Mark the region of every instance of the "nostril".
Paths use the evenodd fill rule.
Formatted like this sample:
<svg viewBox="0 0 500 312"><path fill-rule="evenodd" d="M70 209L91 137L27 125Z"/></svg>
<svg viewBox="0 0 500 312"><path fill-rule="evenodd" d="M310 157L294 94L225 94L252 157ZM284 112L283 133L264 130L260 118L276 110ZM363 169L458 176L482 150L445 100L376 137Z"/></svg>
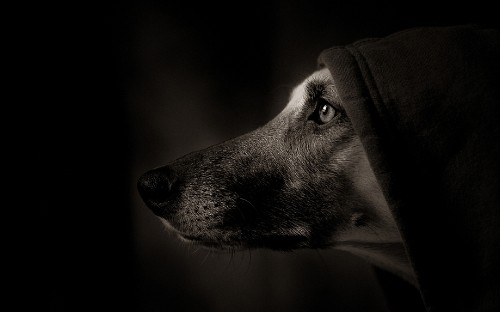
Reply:
<svg viewBox="0 0 500 312"><path fill-rule="evenodd" d="M161 204L167 200L171 194L174 185L177 180L175 173L169 167L165 166L160 168L151 170L143 174L139 179L137 184L138 190L140 194L144 201L148 203Z"/></svg>

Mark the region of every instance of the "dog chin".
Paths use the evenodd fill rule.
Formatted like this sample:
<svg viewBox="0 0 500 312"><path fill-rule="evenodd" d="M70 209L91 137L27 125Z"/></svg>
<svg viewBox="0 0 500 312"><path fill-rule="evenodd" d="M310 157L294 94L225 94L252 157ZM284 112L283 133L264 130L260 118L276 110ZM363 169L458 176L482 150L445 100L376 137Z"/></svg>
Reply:
<svg viewBox="0 0 500 312"><path fill-rule="evenodd" d="M211 249L223 251L228 250L235 251L247 249L253 249L262 248L280 251L291 251L296 249L313 248L327 248L331 246L330 242L316 239L311 239L310 231L304 226L297 226L287 230L283 229L274 231L266 234L264 233L258 234L254 231L246 232L240 229L236 231L228 230L220 230L215 233L208 231L204 233L191 233L175 227L167 219L159 218L167 230L176 233L180 240L191 245L197 245Z"/></svg>
<svg viewBox="0 0 500 312"><path fill-rule="evenodd" d="M307 237L299 236L284 236L274 235L252 238L226 240L220 239L211 239L207 237L193 236L181 233L178 233L179 238L185 243L198 245L217 251L223 251L227 250L236 251L248 249L258 249L262 248L279 251L290 251L298 249L311 248L324 248L328 247L325 243L324 245L318 244L311 244Z"/></svg>

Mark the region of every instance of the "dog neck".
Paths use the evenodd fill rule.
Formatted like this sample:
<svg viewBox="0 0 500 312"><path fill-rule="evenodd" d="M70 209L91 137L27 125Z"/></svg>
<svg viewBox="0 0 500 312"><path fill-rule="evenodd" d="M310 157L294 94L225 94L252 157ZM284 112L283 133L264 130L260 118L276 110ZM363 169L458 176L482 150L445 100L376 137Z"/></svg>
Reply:
<svg viewBox="0 0 500 312"><path fill-rule="evenodd" d="M405 249L403 243L368 243L356 241L344 241L338 243L335 248L341 250L343 250L362 258L371 264L386 270L402 278L417 287L417 283L413 271L406 255Z"/></svg>
<svg viewBox="0 0 500 312"><path fill-rule="evenodd" d="M363 212L352 212L350 225L338 233L335 238L335 248L347 251L355 255L363 258L370 263L389 271L401 277L416 286L416 280L409 260L406 253L403 241L395 221L366 156L362 155L359 159L359 163L353 170L351 175L354 187L367 204L367 209Z"/></svg>

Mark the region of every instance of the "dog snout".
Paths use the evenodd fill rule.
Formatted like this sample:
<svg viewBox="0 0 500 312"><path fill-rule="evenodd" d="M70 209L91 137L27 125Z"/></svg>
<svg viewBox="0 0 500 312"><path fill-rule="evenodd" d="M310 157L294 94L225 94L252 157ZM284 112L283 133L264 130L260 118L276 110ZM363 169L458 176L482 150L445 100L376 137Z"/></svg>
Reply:
<svg viewBox="0 0 500 312"><path fill-rule="evenodd" d="M159 215L164 212L166 202L171 196L178 179L174 171L169 166L163 167L151 170L143 174L138 181L137 186L139 193L146 204L152 209L154 213Z"/></svg>

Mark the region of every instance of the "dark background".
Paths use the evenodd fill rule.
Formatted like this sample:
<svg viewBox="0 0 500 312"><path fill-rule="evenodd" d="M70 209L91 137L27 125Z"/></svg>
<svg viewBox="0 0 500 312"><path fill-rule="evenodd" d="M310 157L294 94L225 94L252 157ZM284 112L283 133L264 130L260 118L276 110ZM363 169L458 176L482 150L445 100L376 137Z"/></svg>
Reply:
<svg viewBox="0 0 500 312"><path fill-rule="evenodd" d="M19 296L13 297L17 307L51 311L314 311L321 309L339 311L386 311L382 293L369 266L362 260L342 252L329 250L282 253L261 250L225 255L183 245L170 235L139 199L135 186L139 174L185 154L246 132L266 122L282 109L293 86L316 69L316 58L323 49L369 37L384 36L409 27L475 23L498 27L498 10L480 1L462 3L366 1L303 1L231 2L227 4L155 1L87 2L29 4L15 9L15 18L7 29L13 54L6 62L14 65L13 79L21 82L16 93L22 120L13 132L26 134L18 142L27 158L20 171L23 193L17 200L26 203L27 209L22 209L24 225L9 236L20 265L10 270L14 277L10 286Z"/></svg>

